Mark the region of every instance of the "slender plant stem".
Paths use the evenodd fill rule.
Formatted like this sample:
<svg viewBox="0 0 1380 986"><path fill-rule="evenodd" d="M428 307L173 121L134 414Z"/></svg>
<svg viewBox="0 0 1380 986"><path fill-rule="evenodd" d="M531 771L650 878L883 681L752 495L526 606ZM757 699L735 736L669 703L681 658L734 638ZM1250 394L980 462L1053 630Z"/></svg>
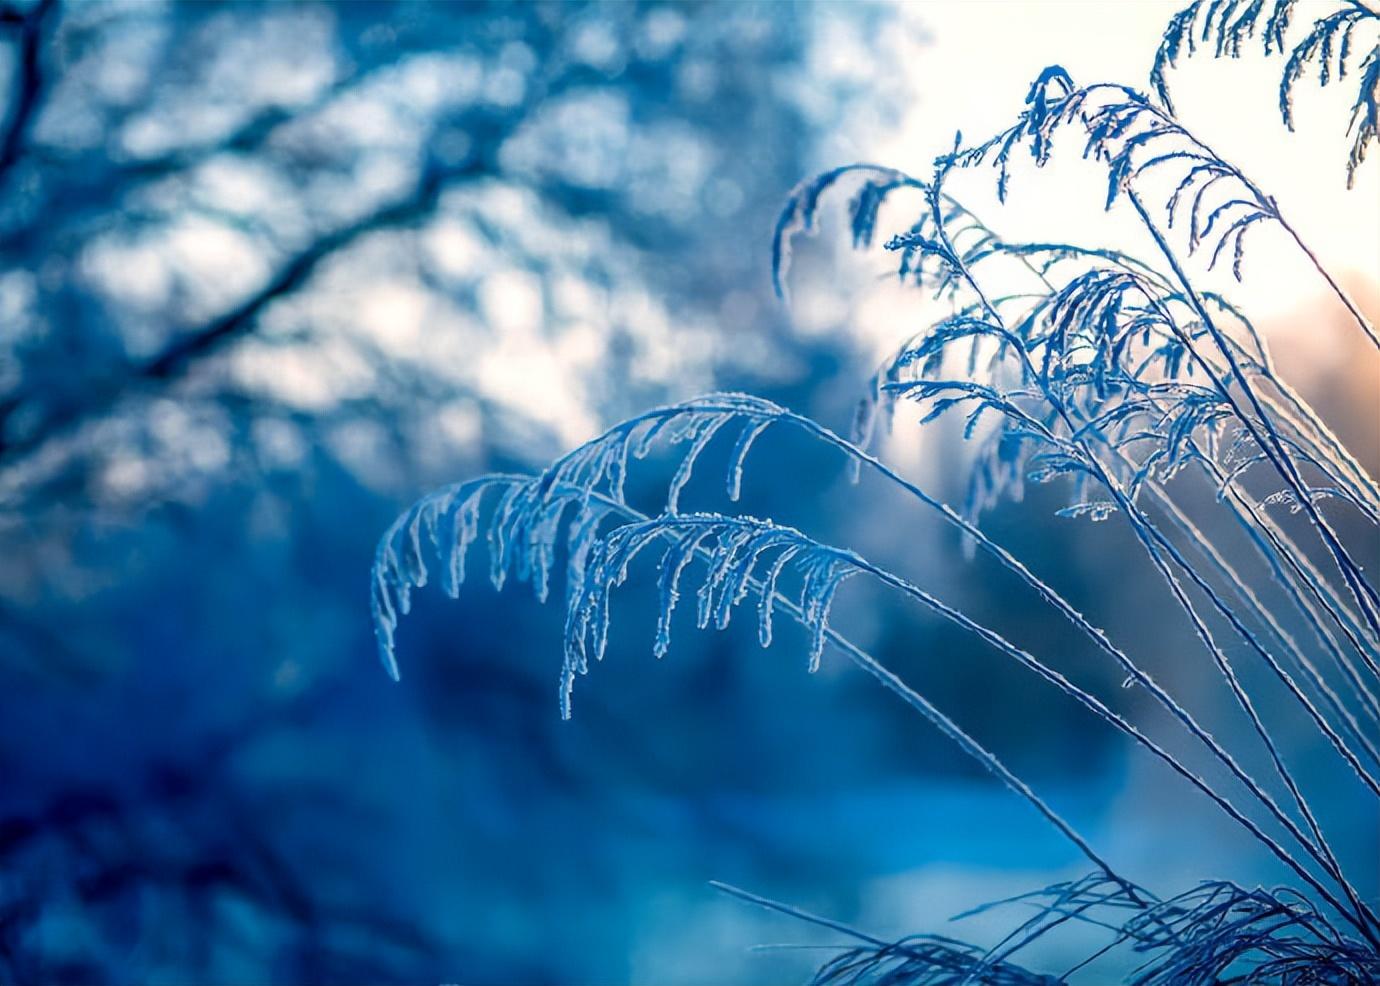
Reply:
<svg viewBox="0 0 1380 986"><path fill-rule="evenodd" d="M855 457L938 512L950 523L974 539L975 543L1033 588L1047 603L1051 604L1115 660L1122 670L1151 694L1213 754L1291 834L1310 854L1319 853L1318 863L1335 879L1341 878L1339 868L1324 862L1327 854L1316 847L1262 787L1236 761L1171 695L1056 592L1027 569L1025 565L942 502L933 498L878 459L810 419L783 410L781 420L789 422ZM1194 783L1211 796L1213 792L1205 785ZM1041 667L1029 666L1044 677Z"/></svg>
<svg viewBox="0 0 1380 986"><path fill-rule="evenodd" d="M1246 714L1317 843L1313 843L1299 834L1287 816L1280 819L1315 856L1320 865L1342 887L1368 937L1380 931L1380 919L1363 903L1343 873L1307 801L1287 767L1280 752L1225 655L1165 561L1164 553L1206 594L1213 605L1260 654L1310 712L1316 722L1360 776L1380 795L1380 789L1289 677L1265 651L1215 591L1132 503L1114 476L1085 447L1083 456L1096 478L1112 496L1117 505L1132 522L1132 528L1177 601L1189 617L1195 631L1209 651L1238 704ZM944 228L936 191L947 166L941 165L930 195L941 247L945 250L956 273L966 281L996 326L1004 326L1004 318L988 299L971 271L958 259ZM1045 388L1046 399L1073 436L1081 432L1054 390ZM1187 292L1193 291L1170 252L1166 255ZM1032 378L1042 379L1030 365L1023 347L1017 347ZM1200 315L1208 321L1206 310L1197 302ZM1231 361L1229 350L1223 354Z"/></svg>
<svg viewBox="0 0 1380 986"><path fill-rule="evenodd" d="M1226 576L1226 583L1240 593L1257 616L1291 653L1322 694L1374 759L1380 762L1380 758L1330 687L1292 639L1287 635L1254 595L1247 582L1235 574L1212 545L1187 520L1172 499L1157 482L1151 484L1178 527L1190 535L1217 569ZM1270 370L1268 351L1264 349L1263 340L1258 340L1267 375L1294 408L1305 415L1331 448L1339 450L1343 461L1351 463L1354 473L1364 481L1369 479L1315 414ZM1314 615L1292 585L1286 584L1287 590L1356 688L1368 710L1375 712L1375 699L1356 677L1349 663L1345 661L1332 640L1318 624ZM1228 483L1220 468L1189 439L1189 446L1195 450L1198 462L1215 480L1220 489L1227 490ZM1056 289L1045 273L1034 266L1025 252L1017 252L1017 256L1027 270L1041 281L1046 289L1046 297L1055 295ZM1164 289L1173 290L1152 268L1142 266L1134 269L1114 259L1136 282L1143 282L1147 276L1157 278ZM1228 501L1239 520L1243 504L1257 521L1261 520L1250 503L1232 487ZM1141 284L1141 292L1159 309L1164 320L1169 323L1173 319L1149 285ZM1253 540L1278 577L1283 577L1276 561L1247 524ZM1002 246L999 237L969 210L964 210L994 244L994 251ZM978 293L990 316L997 316L996 307ZM1024 320L1032 319L1043 306L1043 302L1025 314ZM1286 540L1284 555L1291 556L1298 553ZM1374 487L1372 483L1362 486L1363 495ZM934 216L934 221L940 224L940 217ZM968 279L977 288L971 274Z"/></svg>
<svg viewBox="0 0 1380 986"><path fill-rule="evenodd" d="M1278 621L1255 592L1250 584L1202 533L1161 485L1147 484L1161 508L1177 530L1187 538L1222 579L1223 584L1231 590L1280 647L1283 652L1287 653L1373 762L1380 766L1380 753L1364 733L1355 718L1291 634ZM1243 526L1266 562L1281 574L1275 561L1241 512L1237 503L1232 500L1230 507L1233 516ZM1291 597L1307 618L1313 617L1291 584ZM1323 635L1324 645L1337 657L1336 643L1329 636ZM1377 784L1372 776L1367 783L1374 790Z"/></svg>
<svg viewBox="0 0 1380 986"><path fill-rule="evenodd" d="M1380 335L1345 289L1339 284L1313 251L1306 243L1292 224L1285 220L1276 200L1271 196L1264 196L1273 209L1274 218L1308 259L1310 263L1326 282L1337 298L1346 309L1374 347L1380 350Z"/></svg>
<svg viewBox="0 0 1380 986"><path fill-rule="evenodd" d="M1117 715L1098 699L1048 667L1025 651L904 579L853 554L840 552L840 556L856 564L879 581L901 591L956 625L970 632L1075 698L1100 717L1134 738L1143 746L1173 767L1177 762L1121 716ZM1344 906L1303 867L1253 823L1218 795L1201 779L1184 769L1179 772L1203 791L1270 848L1272 852L1303 878L1369 939L1375 939L1364 912L1354 913ZM1317 858L1311 843L1285 815L1291 834ZM1320 858L1319 863L1345 891L1348 885Z"/></svg>
<svg viewBox="0 0 1380 986"><path fill-rule="evenodd" d="M1147 230L1173 270L1185 294L1216 342L1234 379L1265 426L1263 436L1250 416L1242 409L1228 386L1200 356L1188 335L1172 323L1186 348L1208 375L1262 451L1266 453L1319 533L1357 601L1363 617L1373 632L1380 633L1380 615L1376 615L1377 596L1316 506L1265 415L1255 391L1241 370L1231 350L1180 264L1177 257L1133 190L1128 188L1126 194Z"/></svg>
<svg viewBox="0 0 1380 986"><path fill-rule="evenodd" d="M1255 521L1271 534L1270 539L1336 622L1373 672L1380 679L1380 669L1361 642L1364 632L1353 624L1345 608L1333 594L1330 586L1275 525L1256 511L1250 501L1225 483L1225 475L1209 458L1199 458L1205 468L1211 468L1217 477L1218 487L1226 491L1235 507L1246 509ZM1380 498L1373 481L1312 411L1271 369L1263 341L1258 339L1268 380L1279 390L1288 406L1277 408L1283 418L1290 419L1289 407L1305 417L1335 456L1349 468L1359 485L1355 493L1380 505ZM1109 260L1138 282L1144 295L1161 309L1166 322L1173 320L1157 297L1156 289L1143 282L1150 277L1165 291L1172 292L1174 287L1152 268L1138 261L1132 266L1127 259L1110 251L1076 251L1090 256ZM1031 264L1028 251L1005 248L1015 256L1029 272L1041 281L1046 289L1041 301L1022 317L1023 323L1033 318L1057 290L1044 271ZM1333 646L1329 637L1324 637L1324 644L1334 655L1346 675L1373 713L1380 714L1374 698ZM962 210L992 239L994 254L1005 249L998 236L969 209ZM1322 632L1313 613L1308 609L1304 615L1318 631ZM993 313L998 305L984 300L985 310ZM1265 551L1268 561L1279 578L1275 560ZM1298 594L1292 586L1286 586L1292 597L1298 600ZM1298 425L1301 436L1305 430Z"/></svg>
<svg viewBox="0 0 1380 986"><path fill-rule="evenodd" d="M841 560L910 596L941 616L973 634L1059 688L1119 730L1127 734L1204 793L1322 896L1328 903L1368 938L1372 935L1363 916L1349 911L1325 886L1259 826L1174 757L1099 700L1009 641L900 577L865 560L854 553L821 547ZM827 626L825 638L923 715L1035 807L1113 880L1123 881L1079 835L1023 783L947 717L890 671ZM1313 845L1248 776L1244 779L1306 850L1336 879ZM651 519L617 500L599 497L634 522L648 523ZM779 594L773 595L791 615L804 622L804 614L797 605ZM696 545L695 552L706 555L708 550ZM760 580L748 579L749 584L760 586Z"/></svg>

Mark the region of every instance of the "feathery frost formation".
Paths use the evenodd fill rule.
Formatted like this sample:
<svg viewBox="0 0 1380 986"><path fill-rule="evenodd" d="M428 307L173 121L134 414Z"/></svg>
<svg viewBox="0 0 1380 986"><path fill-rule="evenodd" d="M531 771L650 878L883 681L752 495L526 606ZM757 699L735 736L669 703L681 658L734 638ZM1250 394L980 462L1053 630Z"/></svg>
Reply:
<svg viewBox="0 0 1380 986"><path fill-rule="evenodd" d="M1260 677L1354 778L1356 798L1380 798L1380 595L1338 529L1338 518L1371 529L1380 524L1380 488L1274 367L1267 345L1238 304L1199 285L1188 259L1243 275L1250 229L1273 223L1297 243L1300 268L1316 267L1374 346L1380 336L1294 231L1273 197L1176 120L1166 72L1200 43L1232 57L1258 32L1268 53L1287 52L1280 106L1291 124L1290 96L1308 64L1318 64L1322 81L1359 73L1348 180L1376 135L1376 50L1353 66L1378 14L1359 2L1324 12L1291 43L1292 2L1199 0L1171 20L1151 73L1158 101L1121 85L1080 86L1056 65L1036 79L1014 124L985 142L954 145L924 178L865 163L835 169L801 184L786 201L772 242L774 287L784 300L795 238L816 232L823 200L848 185L851 241L861 249L876 243L883 209L900 192L921 203L909 223L885 239L900 279L947 302L949 313L900 343L868 381L848 438L776 404L743 394L717 394L647 412L615 426L533 476L493 475L434 492L401 516L381 540L373 571L373 613L383 663L396 678L395 628L435 567L448 594L460 591L469 547L484 538L494 586L516 577L545 601L563 559L566 615L558 701L568 717L573 684L608 648L611 593L630 578L640 557L655 576L660 604L652 654L668 653L678 601L693 592L696 626L725 628L743 603L755 608L760 645L771 645L774 619L782 613L808 630L811 671L830 648L874 676L1063 833L1092 864L1091 875L1017 898L1036 912L990 949L928 934L887 942L740 891L729 891L855 938L818 970L817 983L1057 983L1118 953L1134 958L1133 983L1356 983L1380 980L1380 919L1320 821L1286 745L1260 714ZM904 596L1035 675L1166 766L1292 873L1297 885L1265 891L1216 880L1164 899L1122 875L988 749L829 623L832 600L843 582L859 575ZM723 492L736 505L755 441L772 426L794 430L900 491L1018 579L1184 734L1166 745L1090 688L893 570L794 528L738 512L682 511L681 498L710 444L729 450ZM1039 482L1067 489L1067 519L1125 523L1251 731L1228 745L1131 653L979 526L985 510ZM1156 247L1144 257L1096 245L1008 241L950 192L952 174L992 167L1000 200L1015 194L1011 166L1020 154L1044 168L1071 142L1107 170L1105 209L1128 211ZM953 509L886 465L873 448L900 401L919 405L921 426L957 416L974 452L965 498ZM1021 964L1028 945L1075 922L1107 930L1108 945L1056 975ZM651 511L629 503L629 475L655 450L672 461ZM1251 556L1228 555L1215 540L1219 528L1244 533ZM1180 491L1194 484L1211 493L1212 523Z"/></svg>
<svg viewBox="0 0 1380 986"><path fill-rule="evenodd" d="M564 551L567 594L566 643L560 694L562 714L568 716L574 677L588 672L590 654L600 661L606 650L610 591L626 581L636 556L657 553L661 610L653 653L661 658L670 647L671 620L692 562L705 562L696 593L698 627L727 627L733 609L754 592L761 645L769 647L780 582L787 571L799 577L793 612L813 633L809 669L819 667L832 597L840 582L858 570L856 555L819 544L797 530L755 518L707 513L679 513L679 498L702 454L716 434L735 432L724 483L729 500L738 500L745 460L755 440L774 422L810 424L769 401L741 394L720 394L650 411L623 423L561 458L539 476L495 475L457 484L429 494L398 519L380 542L373 570L372 606L382 662L395 680L399 675L393 640L400 617L408 612L412 590L428 584L428 555L441 570L442 588L454 598L463 584L468 548L483 535L488 544L491 582L500 590L510 576L531 584L538 600L546 601L558 554ZM646 457L658 445L681 453L658 517L646 517L627 504L624 491L631 463Z"/></svg>
<svg viewBox="0 0 1380 986"><path fill-rule="evenodd" d="M1380 140L1380 11L1359 0L1332 3L1332 10L1314 20L1302 37L1290 45L1285 36L1300 5L1297 0L1197 0L1172 17L1155 56L1150 80L1159 98L1172 114L1173 108L1166 71L1176 66L1181 53L1194 54L1199 45L1210 47L1214 57L1240 58L1246 42L1259 32L1264 54L1287 56L1277 92L1282 121L1292 130L1295 122L1294 92L1310 66L1316 65L1319 86L1327 87L1332 80L1345 80L1350 72L1356 80L1357 94L1351 110L1347 133L1351 140L1346 166L1348 187L1354 183L1356 169L1362 164L1370 144Z"/></svg>

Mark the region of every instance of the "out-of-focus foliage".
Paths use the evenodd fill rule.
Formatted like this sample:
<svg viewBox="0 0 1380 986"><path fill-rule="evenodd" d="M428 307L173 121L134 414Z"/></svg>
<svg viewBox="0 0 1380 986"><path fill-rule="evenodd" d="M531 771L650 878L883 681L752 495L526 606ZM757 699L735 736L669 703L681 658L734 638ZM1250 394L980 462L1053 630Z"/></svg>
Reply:
<svg viewBox="0 0 1380 986"><path fill-rule="evenodd" d="M0 679L10 697L0 735L0 978L9 981L605 981L624 977L648 931L638 905L664 885L701 889L701 865L761 837L754 764L779 763L806 729L764 734L754 755L685 714L685 748L619 743L615 716L562 732L546 722L549 626L509 600L484 600L464 634L433 623L431 674L382 699L367 673L374 651L357 581L383 523L414 490L458 471L523 466L596 431L609 417L725 379L810 399L847 345L793 341L770 296L767 244L777 205L798 175L890 111L875 89L896 49L913 41L881 8L810 3L191 3L19 1L0 3ZM755 677L709 647L685 674L710 689L726 709L742 703ZM805 838L765 866L839 866ZM687 803L670 798L662 767L679 761ZM623 700L643 701L648 690L630 681Z"/></svg>
<svg viewBox="0 0 1380 986"><path fill-rule="evenodd" d="M12 498L49 483L99 501L146 502L214 474L245 453L290 459L304 419L349 447L361 467L421 444L434 458L489 434L490 406L501 405L512 430L569 438L590 429L604 407L702 383L718 365L759 358L774 323L752 290L753 250L771 212L762 193L781 186L818 125L835 121L845 86L811 71L811 32L843 13L802 7L528 4L155 5L46 3L7 11L13 66L0 218L5 314L3 457ZM734 347L715 347L712 327L725 319L757 336ZM177 408L147 403L176 387ZM251 416L254 435L233 434Z"/></svg>
<svg viewBox="0 0 1380 986"><path fill-rule="evenodd" d="M0 906L0 971L6 982L88 982L155 981L178 969L255 981L263 976L295 982L421 980L437 977L436 945L415 928L376 910L362 890L325 896L314 890L301 862L279 853L268 832L268 820L301 800L301 792L240 790L221 762L226 746L200 748L195 763L150 763L149 774L117 791L108 786L71 788L34 811L11 815L0 823L0 861L8 878ZM347 798L317 791L323 808L347 806Z"/></svg>

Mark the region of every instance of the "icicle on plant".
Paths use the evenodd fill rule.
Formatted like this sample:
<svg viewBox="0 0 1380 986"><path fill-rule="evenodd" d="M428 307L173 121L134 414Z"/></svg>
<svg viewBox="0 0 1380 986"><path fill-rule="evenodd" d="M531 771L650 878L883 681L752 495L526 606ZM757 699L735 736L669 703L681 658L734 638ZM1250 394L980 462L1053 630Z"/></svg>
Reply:
<svg viewBox="0 0 1380 986"><path fill-rule="evenodd" d="M849 437L782 407L745 394L716 394L642 413L565 455L536 476L492 475L440 490L415 503L382 537L372 572L372 608L383 663L397 677L394 633L412 594L436 569L446 592L459 593L470 547L485 540L494 586L525 580L543 601L564 558L565 644L558 689L561 715L570 716L573 685L607 650L611 593L627 581L638 556L654 561L660 606L652 653L667 653L676 606L692 593L698 627L726 627L743 605L751 607L765 648L781 615L807 628L810 671L831 651L863 668L1036 810L1089 860L1091 874L1019 897L1036 912L991 949L924 934L890 942L728 887L724 890L850 935L855 941L817 971L817 983L1047 983L1094 971L1110 952L1136 956L1135 983L1279 982L1360 983L1380 980L1380 917L1356 886L1357 870L1334 849L1282 742L1262 719L1255 683L1264 675L1356 781L1357 798L1380 798L1380 595L1333 522L1345 511L1371 530L1380 522L1380 487L1277 371L1265 342L1240 307L1188 273L1190 253L1242 275L1248 232L1263 223L1282 227L1348 306L1361 333L1379 347L1380 337L1287 222L1275 200L1175 119L1165 71L1199 42L1231 56L1258 29L1268 51L1284 51L1292 2L1215 0L1190 6L1171 21L1151 76L1160 101L1115 84L1080 87L1057 66L1038 77L1015 124L990 140L946 153L924 178L865 164L836 169L802 185L785 205L772 248L777 289L784 298L794 236L815 230L821 199L840 183L854 183L850 231L857 247L874 242L881 206L903 189L923 202L911 225L887 240L901 278L949 302L950 313L901 343L871 378ZM1121 873L991 751L830 623L831 601L847 580L870 580L911 600L1034 675L1163 764L1293 874L1295 885L1265 891L1216 880L1162 899ZM755 441L768 429L791 429L899 490L1020 581L1184 733L1169 747L1091 689L894 570L790 526L733 512L681 511L681 494L711 443L729 449L725 494L736 504ZM1033 482L1067 485L1066 517L1126 525L1251 730L1233 749L1125 648L980 526L983 511ZM1020 152L1047 166L1066 132L1107 169L1106 208L1129 210L1156 249L1144 257L1100 246L1005 240L948 190L953 173L994 166L999 198L1012 194L1010 165ZM875 429L901 400L922 406L922 424L959 414L976 449L965 501L954 509L902 476L872 452ZM1362 30L1375 28L1376 12L1355 2L1324 13L1290 51L1281 90L1282 107L1310 61L1341 78ZM1031 943L1075 922L1108 930L1108 944L1056 976L1020 964ZM629 475L655 450L674 461L658 510L641 512L624 496ZM1376 136L1376 54L1363 60L1348 178ZM1181 489L1194 481L1210 491L1221 525L1190 516ZM1244 533L1252 556L1236 559L1214 540L1220 528ZM1173 190L1163 203L1148 198L1159 185ZM1001 293L1014 268L1025 283Z"/></svg>

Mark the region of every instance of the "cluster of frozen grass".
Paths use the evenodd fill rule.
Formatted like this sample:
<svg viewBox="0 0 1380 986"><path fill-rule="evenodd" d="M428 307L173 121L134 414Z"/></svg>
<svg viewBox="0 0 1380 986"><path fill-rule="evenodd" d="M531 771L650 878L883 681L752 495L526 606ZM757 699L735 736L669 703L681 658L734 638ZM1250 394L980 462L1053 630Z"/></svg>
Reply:
<svg viewBox="0 0 1380 986"><path fill-rule="evenodd" d="M1052 981L1020 964L1026 946L1074 921L1107 928L1108 944L1061 979L1119 949L1138 955L1137 982L1367 982L1380 975L1380 919L1329 840L1283 743L1262 716L1257 673L1241 675L1239 661L1256 661L1298 722L1318 735L1358 782L1357 797L1380 797L1380 597L1336 520L1345 511L1369 531L1380 522L1380 488L1276 369L1266 344L1241 307L1189 271L1193 254L1242 278L1251 230L1272 224L1298 244L1298 262L1318 269L1373 346L1380 337L1303 242L1274 198L1175 119L1166 74L1180 56L1202 45L1231 56L1258 33L1267 52L1286 55L1280 107L1290 123L1291 93L1311 64L1323 81L1359 74L1347 170L1349 180L1376 135L1378 48L1358 56L1361 39L1375 43L1380 14L1356 2L1323 12L1297 43L1287 44L1291 0L1200 0L1172 19L1154 66L1155 99L1120 85L1080 86L1056 65L1035 80L1018 121L986 142L954 145L925 177L865 164L836 169L802 185L785 206L773 246L777 287L784 297L793 237L815 229L822 200L839 185L853 186L850 215L855 246L874 242L882 207L902 189L922 202L912 222L887 240L900 277L948 303L948 314L904 341L874 374L848 437L780 406L743 394L718 394L642 413L569 453L536 476L488 476L430 494L402 515L381 541L373 574L373 608L384 663L395 677L394 629L434 567L451 595L460 591L468 548L486 540L494 585L526 580L543 600L562 565L567 615L559 708L569 716L573 684L607 649L610 598L642 556L653 558L660 604L653 653L666 654L678 601L693 592L698 627L726 627L739 606L752 606L763 647L781 613L808 629L810 670L832 649L872 674L1055 826L1089 860L1091 875L1028 894L1037 911L992 949L927 934L888 943L848 930L858 941L819 969L819 982L947 983ZM1125 876L979 740L829 624L833 595L846 579L869 579L909 598L1040 677L1173 771L1294 874L1295 886L1263 891L1216 880L1163 899ZM755 441L770 428L795 429L901 490L1021 581L1172 720L1184 740L1167 743L1040 657L888 568L787 525L735 512L681 511L681 495L711 444L729 449L725 492L735 505ZM1231 748L1128 650L978 525L984 510L1035 482L1067 487L1066 517L1125 522L1250 728L1251 755ZM1143 256L1101 246L1006 240L950 192L953 174L992 167L1000 200L1013 194L1011 164L1021 154L1046 167L1072 142L1106 168L1105 207L1133 213L1155 248ZM922 423L962 414L964 435L976 445L966 499L956 510L920 488L874 455L874 436L899 401L920 405ZM625 495L628 476L656 449L675 460L657 510L641 511ZM1206 484L1218 511L1209 522L1185 508L1179 479ZM1252 556L1245 562L1220 544L1219 529L1244 532Z"/></svg>

